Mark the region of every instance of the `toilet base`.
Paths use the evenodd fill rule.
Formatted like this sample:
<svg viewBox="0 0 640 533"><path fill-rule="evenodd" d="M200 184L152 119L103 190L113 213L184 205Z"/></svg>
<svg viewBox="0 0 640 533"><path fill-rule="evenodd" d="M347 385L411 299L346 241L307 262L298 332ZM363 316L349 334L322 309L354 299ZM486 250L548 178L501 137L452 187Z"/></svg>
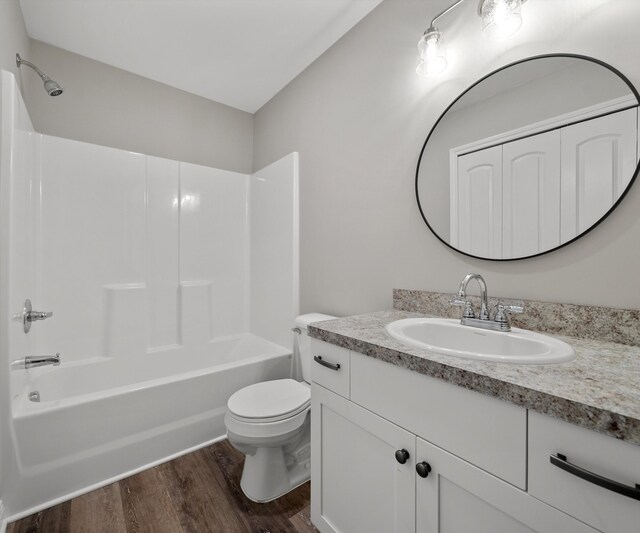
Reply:
<svg viewBox="0 0 640 533"><path fill-rule="evenodd" d="M278 438L258 439L247 437L241 437L229 431L227 435L231 444L245 455L245 460L240 485L244 494L252 501L262 503L271 501L282 496L310 479L310 429L309 416L307 412L303 425L294 431L283 435Z"/></svg>
<svg viewBox="0 0 640 533"><path fill-rule="evenodd" d="M282 447L257 449L255 454L246 456L240 485L245 495L254 502L265 503L280 497L306 482L310 479L310 465L308 459L301 462L296 462L288 467L285 460L284 452Z"/></svg>

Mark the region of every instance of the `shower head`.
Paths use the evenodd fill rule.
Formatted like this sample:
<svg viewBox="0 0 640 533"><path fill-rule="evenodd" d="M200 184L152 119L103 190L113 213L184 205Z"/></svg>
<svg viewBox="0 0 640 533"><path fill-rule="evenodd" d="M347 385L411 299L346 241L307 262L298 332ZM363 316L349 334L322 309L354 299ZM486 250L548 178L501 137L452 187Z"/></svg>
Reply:
<svg viewBox="0 0 640 533"><path fill-rule="evenodd" d="M44 87L49 96L58 96L63 93L64 89L56 82L48 78L44 82Z"/></svg>
<svg viewBox="0 0 640 533"><path fill-rule="evenodd" d="M30 62L21 58L19 54L16 54L16 63L19 68L23 64L28 66L34 70L38 74L42 80L44 84L44 88L49 96L58 96L63 93L64 89L56 82L43 73L40 69Z"/></svg>

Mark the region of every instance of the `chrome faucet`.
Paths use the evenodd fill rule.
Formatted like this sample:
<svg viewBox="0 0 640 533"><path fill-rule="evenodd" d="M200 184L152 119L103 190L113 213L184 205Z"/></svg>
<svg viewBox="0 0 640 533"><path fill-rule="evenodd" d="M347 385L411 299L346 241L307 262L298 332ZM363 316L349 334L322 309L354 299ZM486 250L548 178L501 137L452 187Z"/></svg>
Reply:
<svg viewBox="0 0 640 533"><path fill-rule="evenodd" d="M56 366L60 366L60 354L58 353L54 355L36 356L28 356L22 359L13 362L12 366L18 368L28 369L36 367L51 365Z"/></svg>
<svg viewBox="0 0 640 533"><path fill-rule="evenodd" d="M473 327L505 332L511 331L509 319L509 313L521 313L525 310L523 306L497 304L496 311L492 320L489 311L488 296L486 283L483 277L479 274L468 274L462 281L456 298L450 301L451 304L464 308L461 320L461 324ZM479 316L476 316L473 305L469 300L466 293L468 283L475 279L480 287L480 294L481 306Z"/></svg>
<svg viewBox="0 0 640 533"><path fill-rule="evenodd" d="M488 307L488 299L486 282L480 274L468 274L461 282L457 297L467 302L466 292L468 283L472 280L476 280L478 282L480 289L481 306L479 318L481 320L488 320L490 319ZM475 316L471 316L470 318L475 318Z"/></svg>

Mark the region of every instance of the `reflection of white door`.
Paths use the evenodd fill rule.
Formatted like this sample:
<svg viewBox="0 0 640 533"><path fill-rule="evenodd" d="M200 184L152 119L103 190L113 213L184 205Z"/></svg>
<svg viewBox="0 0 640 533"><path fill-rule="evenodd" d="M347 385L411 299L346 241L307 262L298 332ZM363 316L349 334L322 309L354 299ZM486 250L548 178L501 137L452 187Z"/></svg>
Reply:
<svg viewBox="0 0 640 533"><path fill-rule="evenodd" d="M637 107L610 115L576 124L563 128L561 136L562 148L562 189L561 222L562 226L561 241L567 242L589 228L603 216L619 198L627 186L635 171L637 159Z"/></svg>
<svg viewBox="0 0 640 533"><path fill-rule="evenodd" d="M537 254L556 247L560 244L560 132L556 130L503 144L503 233L502 258L524 257Z"/></svg>
<svg viewBox="0 0 640 533"><path fill-rule="evenodd" d="M450 198L450 241L452 246L468 254L497 259L524 257L544 252L569 241L592 226L616 203L634 175L639 155L638 107L596 118L461 155L461 148L451 151Z"/></svg>
<svg viewBox="0 0 640 533"><path fill-rule="evenodd" d="M457 174L451 182L451 242L453 246L468 254L489 257L502 257L502 147L499 146L460 156L457 163Z"/></svg>

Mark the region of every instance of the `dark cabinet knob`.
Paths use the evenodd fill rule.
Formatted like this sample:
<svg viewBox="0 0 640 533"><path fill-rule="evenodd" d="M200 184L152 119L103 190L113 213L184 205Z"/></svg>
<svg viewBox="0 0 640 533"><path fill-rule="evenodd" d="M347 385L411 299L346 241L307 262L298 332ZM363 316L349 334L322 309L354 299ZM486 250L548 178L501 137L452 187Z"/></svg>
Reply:
<svg viewBox="0 0 640 533"><path fill-rule="evenodd" d="M410 456L409 452L405 449L400 449L402 450L397 450L395 453L395 457L398 462L398 463L402 464L406 463Z"/></svg>
<svg viewBox="0 0 640 533"><path fill-rule="evenodd" d="M428 462L422 461L424 462L417 463L416 466L416 471L420 477L424 478L428 477L428 476L431 471L431 467Z"/></svg>

